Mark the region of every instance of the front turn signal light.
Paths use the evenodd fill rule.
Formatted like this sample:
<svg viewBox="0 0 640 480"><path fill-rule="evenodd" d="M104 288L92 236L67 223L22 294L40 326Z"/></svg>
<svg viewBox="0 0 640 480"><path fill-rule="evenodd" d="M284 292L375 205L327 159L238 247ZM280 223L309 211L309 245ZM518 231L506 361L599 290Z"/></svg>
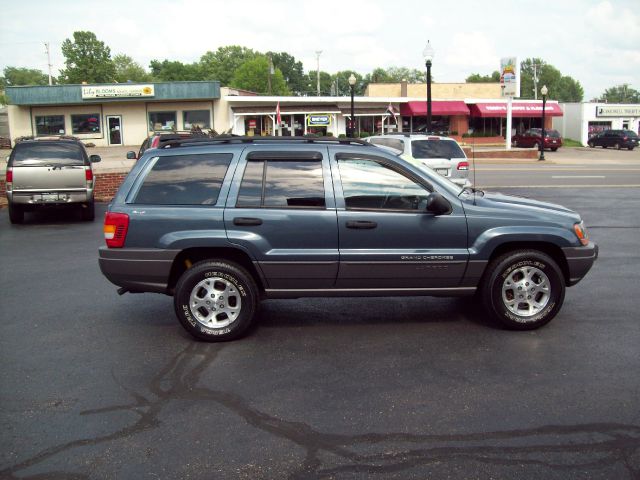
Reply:
<svg viewBox="0 0 640 480"><path fill-rule="evenodd" d="M586 229L584 225L584 222L582 222L574 224L574 231L579 240L581 244L586 246L589 242L589 238Z"/></svg>

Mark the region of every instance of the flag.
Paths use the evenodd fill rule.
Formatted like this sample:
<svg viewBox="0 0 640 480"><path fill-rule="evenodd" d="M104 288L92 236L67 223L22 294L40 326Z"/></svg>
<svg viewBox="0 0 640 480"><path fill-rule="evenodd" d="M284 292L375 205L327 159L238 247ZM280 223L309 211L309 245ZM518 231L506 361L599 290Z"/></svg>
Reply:
<svg viewBox="0 0 640 480"><path fill-rule="evenodd" d="M395 124L397 125L397 119L395 111L391 103L390 102L387 109L387 113L389 113L393 118Z"/></svg>
<svg viewBox="0 0 640 480"><path fill-rule="evenodd" d="M276 122L278 126L279 128L281 124L281 117L280 110L279 101L278 101L276 109Z"/></svg>

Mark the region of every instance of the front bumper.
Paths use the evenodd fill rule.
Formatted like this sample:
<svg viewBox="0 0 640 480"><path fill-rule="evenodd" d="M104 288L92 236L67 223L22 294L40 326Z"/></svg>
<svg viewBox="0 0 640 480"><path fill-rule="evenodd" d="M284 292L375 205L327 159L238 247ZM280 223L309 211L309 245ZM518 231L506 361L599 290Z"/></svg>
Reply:
<svg viewBox="0 0 640 480"><path fill-rule="evenodd" d="M599 251L598 245L590 241L589 244L585 246L575 247L568 247L562 249L566 258L569 272L569 277L567 282L567 286L571 286L577 284L589 271L598 257Z"/></svg>

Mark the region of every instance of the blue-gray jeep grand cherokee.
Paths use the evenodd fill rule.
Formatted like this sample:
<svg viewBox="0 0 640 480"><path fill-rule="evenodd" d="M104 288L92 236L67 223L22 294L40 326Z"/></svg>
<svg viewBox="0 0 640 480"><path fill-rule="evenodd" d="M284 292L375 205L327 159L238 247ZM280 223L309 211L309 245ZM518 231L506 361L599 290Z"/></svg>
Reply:
<svg viewBox="0 0 640 480"><path fill-rule="evenodd" d="M318 296L382 296L407 295L459 296L476 294L490 314L510 329L535 329L549 322L562 307L566 287L576 284L588 272L598 255L598 247L589 240L580 215L562 206L459 187L438 174L422 170L376 146L355 140L284 137L220 137L212 139L179 139L159 149L148 150L129 173L109 207L103 228L107 245L99 250L101 272L123 292L156 292L174 296L175 311L182 325L195 337L210 341L230 340L241 336L253 321L260 298L292 298Z"/></svg>

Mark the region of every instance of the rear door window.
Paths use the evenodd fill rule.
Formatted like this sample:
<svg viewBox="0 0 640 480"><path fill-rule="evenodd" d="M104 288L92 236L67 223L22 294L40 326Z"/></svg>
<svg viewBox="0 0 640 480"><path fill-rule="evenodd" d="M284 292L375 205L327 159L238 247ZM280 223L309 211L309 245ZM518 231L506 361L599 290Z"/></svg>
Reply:
<svg viewBox="0 0 640 480"><path fill-rule="evenodd" d="M291 208L325 208L325 193L321 160L282 160L275 159L271 160L248 160L240 187L236 207Z"/></svg>
<svg viewBox="0 0 640 480"><path fill-rule="evenodd" d="M81 145L70 143L19 143L15 146L11 160L13 166L40 166L51 165L70 166L85 165L85 158Z"/></svg>
<svg viewBox="0 0 640 480"><path fill-rule="evenodd" d="M224 178L233 156L230 152L213 154L162 156L158 158L139 189L133 203L138 204L171 205L211 205L216 204Z"/></svg>

